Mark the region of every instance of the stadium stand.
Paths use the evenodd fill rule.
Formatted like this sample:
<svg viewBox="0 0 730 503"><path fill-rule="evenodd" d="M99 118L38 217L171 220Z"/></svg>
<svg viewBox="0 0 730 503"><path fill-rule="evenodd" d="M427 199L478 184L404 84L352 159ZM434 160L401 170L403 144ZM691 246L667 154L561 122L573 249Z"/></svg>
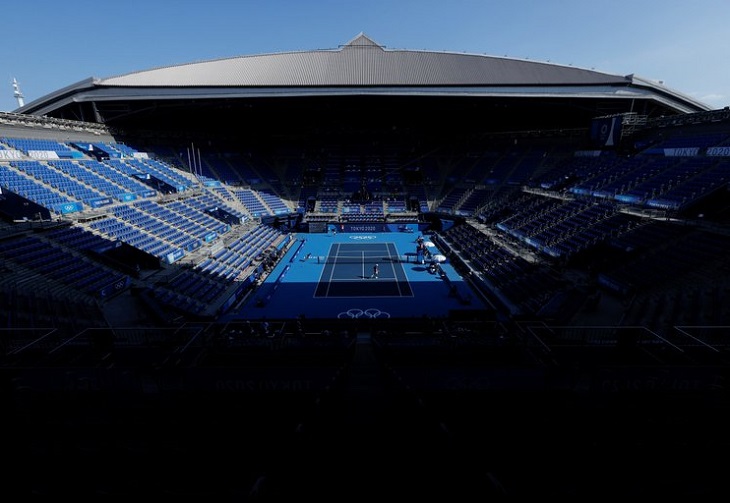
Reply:
<svg viewBox="0 0 730 503"><path fill-rule="evenodd" d="M696 497L728 494L725 469L713 453L730 447L727 328L730 324L729 226L730 111L695 110L691 101L666 93L676 110L649 103L643 111L612 113L615 102L568 108L554 129L539 123L546 107L472 102L467 109L498 121L472 133L449 114L454 101L420 101L401 105L399 100L295 100L292 120L274 134L271 118L286 107L271 99L259 110L249 101L234 111L251 110L254 129L229 131L195 113L120 121L111 106L98 108L110 125L69 119L86 106L44 100L49 116L36 116L38 103L19 113L0 114L0 366L6 403L7 493L15 497L194 497L236 501L343 500L386 498L465 501L550 497ZM411 245L428 238L433 268L389 254L394 270L434 281L431 296L378 299L408 308L406 316L381 316L365 309L343 310L344 316L318 316L318 299L302 290L284 300L286 317L273 308L299 263L320 263L309 241L340 242L382 233ZM610 146L594 135L596 127L619 121L625 128ZM342 58L362 54L381 49L360 36L342 49ZM625 86L628 79L578 74L581 85ZM357 116L327 125L340 105ZM119 96L140 91L120 76ZM409 115L409 121L380 124L382 116ZM194 124L212 124L202 137ZM578 107L592 114L567 117ZM435 118L423 120L424 103ZM293 122L299 114L315 124Z"/></svg>
<svg viewBox="0 0 730 503"><path fill-rule="evenodd" d="M386 473L369 491L419 484L419 491L430 496L534 496L524 479L539 482L541 495L588 494L612 470L596 459L592 471L569 462L572 478L551 468L547 451L568 450L569 456L587 456L581 444L558 442L555 437L577 429L602 454L618 456L648 442L653 450L682 449L687 455L700 455L680 440L660 445L659 437L685 421L683 428L698 428L679 407L695 407L726 418L727 394L717 381L727 374L726 344L718 335L728 321L727 133L700 133L718 128L717 121L695 124L689 131L646 126L635 145L652 145L621 154L585 155L579 146L571 158L564 146L552 153L523 143L475 162L453 164L435 198L427 184L413 183L414 172L390 173L391 187L354 183L322 166L325 178L289 188L292 199L220 178L197 176L114 141L65 143L4 136L2 165L3 368L16 376L11 386L48 394L55 387L47 380L70 366L185 372L188 384L178 390L198 405L276 444L233 444L261 461L245 463L240 486L215 488L146 473L151 468L127 449L153 437L135 428L118 441L113 456L141 465L123 477L156 487L160 494L228 495L267 483L269 498L292 496L285 487L295 483L311 492L333 497L363 483L354 472L370 471L337 446L348 436L362 449L384 448L397 439L409 453L402 464L380 461ZM336 319L239 319L223 316L234 303L248 299L293 243L292 234L320 221L330 223L419 222L480 297L483 296L496 311L460 319L426 317L360 327ZM709 480L699 480L698 469L682 472L666 463L659 463L647 446L643 460L623 460L633 470L641 469L643 478L612 478L615 493L648 491L653 496L671 479L684 494L724 491L724 484L712 476L712 467L699 463ZM244 419L218 392L207 397L204 371L225 369L240 386L286 386L295 396L283 399L270 391L245 399L246 409L269 407L281 414L279 422L264 414ZM317 449L331 460L347 459L350 467L330 462L320 466L331 475L326 488L315 486L313 472L267 461L277 444L290 443L292 463L304 463L305 451ZM373 418L383 406L352 395L353 380L366 379L368 366L359 367L362 357L380 361L384 381L367 386L385 387L393 403ZM77 430L71 437L71 455L90 471L90 459L104 449ZM173 398L163 410L148 403L143 394L125 394L128 406L154 410L178 422L184 410ZM193 456L211 457L228 439L210 436L210 447L189 439L178 447ZM92 493L126 493L113 476L96 470ZM38 397L18 408L54 418L61 410ZM35 493L61 494L78 490L29 478ZM496 441L495 433L524 422L522 436ZM31 440L51 465L63 463L40 439ZM83 430L89 401L80 397L73 416ZM248 365L276 373L284 384L263 381ZM58 159L33 158L29 145L61 154ZM117 397L119 384L105 384L93 395ZM666 149L698 148L696 156L661 155ZM357 405L346 421L338 408L352 399ZM466 451L484 452L483 462L470 466ZM112 422L135 421L117 407ZM616 425L643 433L612 436ZM371 420L365 434L348 428ZM506 173L488 180L477 175L489 171ZM434 464L439 455L460 462ZM470 403L485 401L490 407L473 409ZM540 416L537 430L525 418ZM518 393L523 404L515 408L512 395ZM193 476L187 467L172 465L181 473ZM719 442L727 446L728 436L720 433ZM172 443L172 438L157 438L158 443Z"/></svg>

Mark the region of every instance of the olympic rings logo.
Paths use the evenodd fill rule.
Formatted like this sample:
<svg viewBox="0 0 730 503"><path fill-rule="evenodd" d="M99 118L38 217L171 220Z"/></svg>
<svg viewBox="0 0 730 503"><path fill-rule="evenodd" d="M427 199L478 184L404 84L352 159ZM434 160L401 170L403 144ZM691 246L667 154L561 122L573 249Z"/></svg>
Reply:
<svg viewBox="0 0 730 503"><path fill-rule="evenodd" d="M370 308L365 310L359 309L350 309L344 312L340 312L337 317L339 319L344 319L348 318L351 319L368 318L372 319L379 318L390 318L390 313L382 311L376 308Z"/></svg>
<svg viewBox="0 0 730 503"><path fill-rule="evenodd" d="M377 239L376 236L372 235L353 235L348 237L350 238L348 239L359 240L372 240Z"/></svg>

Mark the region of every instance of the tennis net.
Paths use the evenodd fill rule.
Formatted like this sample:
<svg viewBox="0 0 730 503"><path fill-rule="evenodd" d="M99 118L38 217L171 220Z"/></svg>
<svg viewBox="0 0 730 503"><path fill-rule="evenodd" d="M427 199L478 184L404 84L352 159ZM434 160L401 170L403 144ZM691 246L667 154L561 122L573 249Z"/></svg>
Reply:
<svg viewBox="0 0 730 503"><path fill-rule="evenodd" d="M375 255L363 255L359 254L355 256L343 255L310 257L310 260L315 260L319 263L330 264L380 264L391 263L408 262L408 256L404 255L400 256L385 256L381 254Z"/></svg>

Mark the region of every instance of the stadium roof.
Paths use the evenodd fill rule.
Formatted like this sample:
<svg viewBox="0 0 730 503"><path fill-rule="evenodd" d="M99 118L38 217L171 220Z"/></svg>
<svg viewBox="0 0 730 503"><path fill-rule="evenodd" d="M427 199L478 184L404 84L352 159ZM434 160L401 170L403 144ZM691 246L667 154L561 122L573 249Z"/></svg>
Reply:
<svg viewBox="0 0 730 503"><path fill-rule="evenodd" d="M625 83L627 78L542 63L463 54L399 50L387 50L362 34L337 50L320 50L240 57L201 62L142 71L102 80L97 84L107 86L165 86L169 87L206 86L419 86L547 85L575 84L584 85Z"/></svg>
<svg viewBox="0 0 730 503"><path fill-rule="evenodd" d="M57 91L23 106L16 112L77 120L112 123L117 119L166 102L238 100L242 99L304 97L378 96L461 97L496 99L544 99L599 100L603 103L621 102L621 106L597 107L594 114L628 111L627 102L636 113L666 115L707 111L706 105L652 81L630 75L622 76L550 63L464 53L386 49L362 33L336 49L302 51L243 56L161 67L105 78L90 78Z"/></svg>

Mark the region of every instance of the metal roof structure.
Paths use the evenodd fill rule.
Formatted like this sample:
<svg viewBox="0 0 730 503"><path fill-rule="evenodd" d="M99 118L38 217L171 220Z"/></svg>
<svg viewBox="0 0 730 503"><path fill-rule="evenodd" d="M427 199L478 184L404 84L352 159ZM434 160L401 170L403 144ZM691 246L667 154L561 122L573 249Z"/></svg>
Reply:
<svg viewBox="0 0 730 503"><path fill-rule="evenodd" d="M102 80L97 84L112 87L149 86L161 87L240 86L246 87L379 86L460 86L549 85L588 85L625 83L627 79L596 72L535 62L464 54L398 50L387 50L362 34L336 50L319 50L230 58L148 70Z"/></svg>
<svg viewBox="0 0 730 503"><path fill-rule="evenodd" d="M287 52L226 58L156 68L105 78L89 78L26 104L15 112L76 120L128 125L173 108L193 110L208 106L214 109L249 106L253 100L350 97L449 98L510 102L536 103L559 102L562 108L569 101L589 115L631 112L652 116L682 114L709 110L706 105L655 82L630 75L622 76L550 63L464 53L386 49L362 33L337 49ZM175 123L179 113L165 120Z"/></svg>

